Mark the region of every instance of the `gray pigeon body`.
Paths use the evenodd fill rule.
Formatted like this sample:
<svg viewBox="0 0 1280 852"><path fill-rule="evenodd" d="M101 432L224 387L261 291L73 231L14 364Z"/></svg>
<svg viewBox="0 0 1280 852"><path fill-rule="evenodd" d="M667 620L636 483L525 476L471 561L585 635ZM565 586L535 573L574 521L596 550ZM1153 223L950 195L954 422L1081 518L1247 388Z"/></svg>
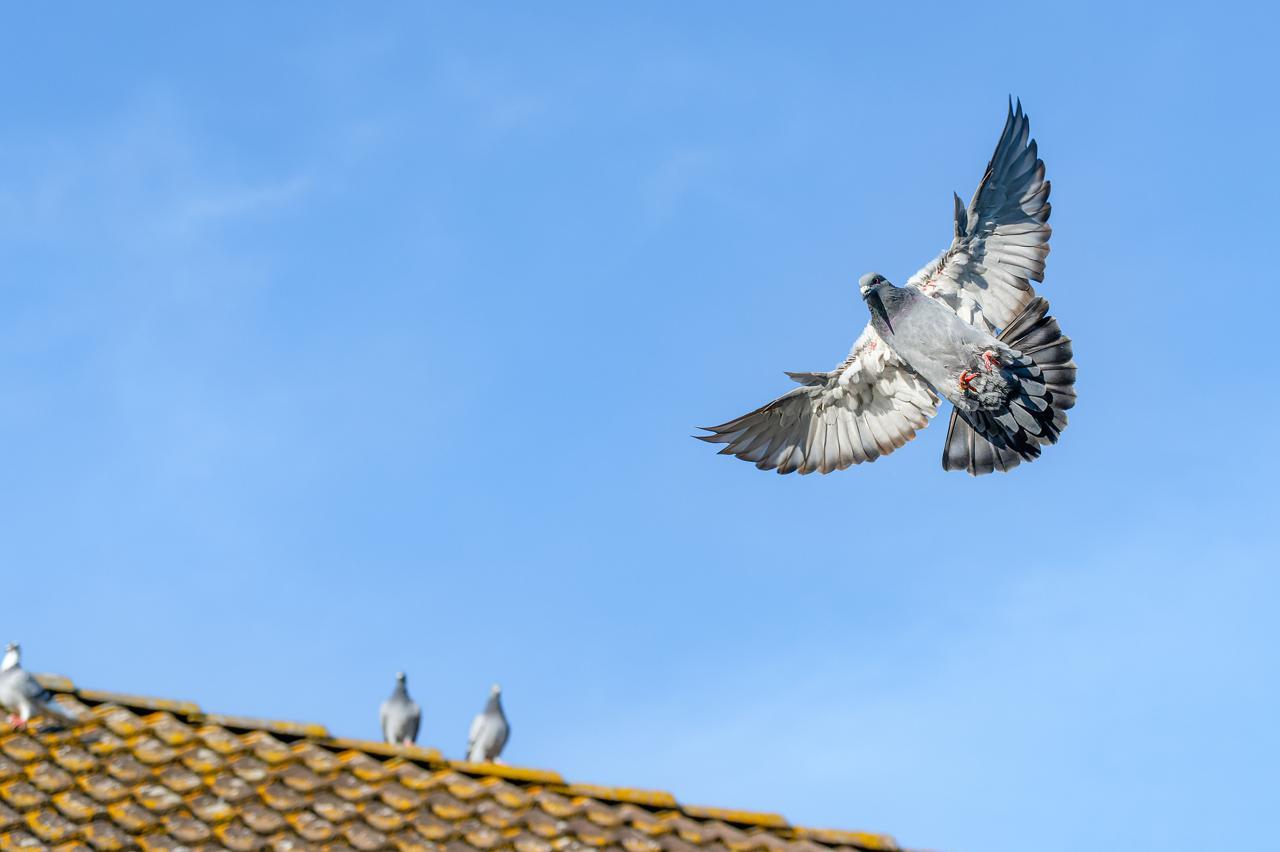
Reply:
<svg viewBox="0 0 1280 852"><path fill-rule="evenodd" d="M389 698L382 703L380 710L380 720L384 738L389 743L399 745L411 745L415 743L419 730L421 718L421 707L409 697L407 689L407 679L405 673L397 673L396 684Z"/></svg>
<svg viewBox="0 0 1280 852"><path fill-rule="evenodd" d="M70 725L76 724L76 720L58 707L53 699L53 694L42 686L34 676L22 668L20 662L20 647L12 642L7 649L0 672L0 703L10 714L10 722L15 727L25 727L32 717L41 716L51 719L58 723Z"/></svg>
<svg viewBox="0 0 1280 852"><path fill-rule="evenodd" d="M510 726L505 716L501 703L501 688L495 684L491 690L490 696L483 711L475 717L470 728L467 755L468 762L493 762L497 761L509 737Z"/></svg>
<svg viewBox="0 0 1280 852"><path fill-rule="evenodd" d="M1065 412L1075 404L1075 369L1071 343L1048 312L1048 303L1036 294L1032 282L1042 280L1049 247L1050 185L1020 104L1010 105L1005 127L971 202L966 208L955 196L952 245L898 288L874 273L863 276L859 286L872 317L843 362L832 371L787 373L799 386L764 406L706 431L701 440L726 445L719 451L782 473L824 473L875 460L908 442L936 414L941 398L952 402L953 411L943 454L944 470L964 470L974 475L1007 470L1039 456L1043 445L1055 443L1068 422Z"/></svg>
<svg viewBox="0 0 1280 852"><path fill-rule="evenodd" d="M967 323L941 303L910 287L896 287L877 274L868 274L860 283L871 314L871 324L888 347L938 394L953 404L954 413L944 453L944 467L977 473L1009 469L1040 456L1041 445L1055 443L1066 424L1066 411L1074 402L1074 371L1070 342L1047 313L1048 303L1042 298L1034 299L999 337Z"/></svg>

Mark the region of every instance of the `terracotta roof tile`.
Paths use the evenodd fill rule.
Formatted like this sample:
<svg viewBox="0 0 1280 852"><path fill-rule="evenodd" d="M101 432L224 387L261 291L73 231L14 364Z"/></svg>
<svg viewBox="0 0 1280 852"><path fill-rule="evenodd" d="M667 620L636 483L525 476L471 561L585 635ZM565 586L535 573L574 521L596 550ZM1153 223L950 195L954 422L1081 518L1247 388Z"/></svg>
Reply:
<svg viewBox="0 0 1280 852"><path fill-rule="evenodd" d="M478 821L472 820L465 824L461 828L462 837L468 845L478 849L487 850L492 849L500 844L504 839L501 832Z"/></svg>
<svg viewBox="0 0 1280 852"><path fill-rule="evenodd" d="M390 838L391 844L401 852L435 852L435 844L427 840L415 831L411 829L397 833Z"/></svg>
<svg viewBox="0 0 1280 852"><path fill-rule="evenodd" d="M134 785L150 777L150 770L131 754L126 752L117 752L106 759L104 766L109 775L126 785Z"/></svg>
<svg viewBox="0 0 1280 852"><path fill-rule="evenodd" d="M93 739L85 742L85 746L93 755L106 756L126 748L124 740L110 732L101 729Z"/></svg>
<svg viewBox="0 0 1280 852"><path fill-rule="evenodd" d="M152 783L139 786L134 791L134 797L138 803L153 813L166 813L182 805L182 798L167 787L161 784Z"/></svg>
<svg viewBox="0 0 1280 852"><path fill-rule="evenodd" d="M86 821L104 812L103 808L95 800L79 790L67 790L52 797L53 804L64 815L71 819L81 822Z"/></svg>
<svg viewBox="0 0 1280 852"><path fill-rule="evenodd" d="M82 723L70 729L13 731L0 724L0 847L91 849L363 850L397 849L406 852L730 852L833 852L898 849L892 838L883 835L793 827L781 815L682 805L668 792L568 783L556 772L495 764L450 763L436 750L333 737L320 725L208 714L192 703L76 689L68 679L41 675L41 680Z"/></svg>
<svg viewBox="0 0 1280 852"><path fill-rule="evenodd" d="M158 821L150 812L131 800L124 800L108 805L107 811L114 822L122 829L133 834L139 834L155 826Z"/></svg>
<svg viewBox="0 0 1280 852"><path fill-rule="evenodd" d="M16 829L0 835L0 848L6 849L17 848L34 848L41 849L45 847L42 841L28 832L20 829Z"/></svg>
<svg viewBox="0 0 1280 852"><path fill-rule="evenodd" d="M204 822L211 824L221 823L231 819L235 815L236 811L233 805L225 800L209 793L205 793L191 799L188 803L193 813Z"/></svg>
<svg viewBox="0 0 1280 852"><path fill-rule="evenodd" d="M258 790L263 801L268 807L281 812L293 811L304 807L308 802L304 795L278 781L269 785L265 785Z"/></svg>
<svg viewBox="0 0 1280 852"><path fill-rule="evenodd" d="M143 720L150 727L155 736L171 747L177 747L185 745L195 739L196 734L194 728L178 720L170 713L161 711L152 714Z"/></svg>
<svg viewBox="0 0 1280 852"><path fill-rule="evenodd" d="M398 829L405 823L405 818L399 811L380 801L370 801L363 804L360 808L361 815L365 821L379 831L389 833Z"/></svg>
<svg viewBox="0 0 1280 852"><path fill-rule="evenodd" d="M542 838L523 833L514 837L512 840L513 845L517 852L553 852L553 848L551 844Z"/></svg>
<svg viewBox="0 0 1280 852"><path fill-rule="evenodd" d="M420 807L424 799L422 794L410 789L394 780L391 780L381 785L378 790L380 800L399 811L406 812L414 810Z"/></svg>
<svg viewBox="0 0 1280 852"><path fill-rule="evenodd" d="M129 788L115 779L100 773L89 775L83 775L77 776L77 783L82 790L99 802L106 803L116 801L129 795Z"/></svg>
<svg viewBox="0 0 1280 852"><path fill-rule="evenodd" d="M183 843L165 834L147 834L135 839L143 852L189 852Z"/></svg>
<svg viewBox="0 0 1280 852"><path fill-rule="evenodd" d="M240 740L224 728L216 725L206 725L198 730L198 737L212 750L224 756L232 755L244 750L245 746Z"/></svg>
<svg viewBox="0 0 1280 852"><path fill-rule="evenodd" d="M441 841L451 836L454 831L454 825L450 822L441 819L426 810L421 810L412 816L410 823L419 834L430 841Z"/></svg>
<svg viewBox="0 0 1280 852"><path fill-rule="evenodd" d="M225 760L218 752L207 746L193 746L185 750L181 755L180 759L183 765L195 773L204 774L210 774L221 770L225 765Z"/></svg>
<svg viewBox="0 0 1280 852"><path fill-rule="evenodd" d="M139 716L122 707L115 705L102 705L95 710L95 715L99 715L110 731L123 739L127 739L136 736L146 730L146 724Z"/></svg>
<svg viewBox="0 0 1280 852"><path fill-rule="evenodd" d="M312 805L312 809L321 816L335 823L343 823L355 817L358 812L356 806L352 803L328 793L316 797Z"/></svg>
<svg viewBox="0 0 1280 852"><path fill-rule="evenodd" d="M25 821L32 833L48 843L56 843L70 838L77 830L78 826L60 814L54 808L43 808L38 810L30 811L25 814Z"/></svg>
<svg viewBox="0 0 1280 852"><path fill-rule="evenodd" d="M178 840L188 844L201 843L207 841L212 835L210 828L203 822L195 818L189 812L183 811L166 815L163 821L164 827L168 833Z"/></svg>
<svg viewBox="0 0 1280 852"><path fill-rule="evenodd" d="M366 824L359 821L353 821L343 828L343 835L354 848L366 852L371 852L385 847L388 843L387 836Z"/></svg>
<svg viewBox="0 0 1280 852"><path fill-rule="evenodd" d="M226 773L215 776L210 788L214 794L231 803L238 803L248 798L254 794L254 789L241 778Z"/></svg>
<svg viewBox="0 0 1280 852"><path fill-rule="evenodd" d="M33 809L43 804L47 799L46 795L27 781L15 779L0 785L0 797L10 806L20 811Z"/></svg>
<svg viewBox="0 0 1280 852"><path fill-rule="evenodd" d="M317 843L325 842L336 836L338 829L333 823L309 810L304 810L287 815L286 818L295 831L304 839L310 842Z"/></svg>
<svg viewBox="0 0 1280 852"><path fill-rule="evenodd" d="M202 786L202 780L200 776L180 764L175 763L164 767L159 771L158 778L165 786L177 793L184 795Z"/></svg>
<svg viewBox="0 0 1280 852"><path fill-rule="evenodd" d="M263 838L239 820L220 824L213 829L215 835L222 844L235 852L246 852L263 848L266 844Z"/></svg>
<svg viewBox="0 0 1280 852"><path fill-rule="evenodd" d="M74 779L72 775L52 762L41 761L27 765L25 772L31 783L44 792L52 794L73 787Z"/></svg>
<svg viewBox="0 0 1280 852"><path fill-rule="evenodd" d="M45 757L47 752L44 746L31 737L20 733L13 733L0 740L0 749L12 760L20 764Z"/></svg>
<svg viewBox="0 0 1280 852"><path fill-rule="evenodd" d="M126 744L139 761L149 766L163 765L172 762L177 756L177 752L172 748L150 734L126 740Z"/></svg>
<svg viewBox="0 0 1280 852"><path fill-rule="evenodd" d="M98 766L98 759L83 748L75 744L61 744L51 749L51 756L61 767L73 773L80 774L93 771ZM0 768L0 777L4 771Z"/></svg>

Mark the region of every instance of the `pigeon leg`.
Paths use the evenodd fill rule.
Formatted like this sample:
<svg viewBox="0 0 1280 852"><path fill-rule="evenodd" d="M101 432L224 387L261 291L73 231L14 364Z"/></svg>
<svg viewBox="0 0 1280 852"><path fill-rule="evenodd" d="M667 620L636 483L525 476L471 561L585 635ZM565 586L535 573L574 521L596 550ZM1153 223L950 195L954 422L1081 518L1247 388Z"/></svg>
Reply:
<svg viewBox="0 0 1280 852"><path fill-rule="evenodd" d="M966 371L963 370L959 378L959 388L963 391L972 391L971 382L978 377L978 373Z"/></svg>
<svg viewBox="0 0 1280 852"><path fill-rule="evenodd" d="M18 730L25 728L26 724L24 720L16 713L12 713L9 717L9 724L13 729Z"/></svg>
<svg viewBox="0 0 1280 852"><path fill-rule="evenodd" d="M983 352L981 356L982 360L987 371L990 372L999 367L999 362L995 353L989 350Z"/></svg>

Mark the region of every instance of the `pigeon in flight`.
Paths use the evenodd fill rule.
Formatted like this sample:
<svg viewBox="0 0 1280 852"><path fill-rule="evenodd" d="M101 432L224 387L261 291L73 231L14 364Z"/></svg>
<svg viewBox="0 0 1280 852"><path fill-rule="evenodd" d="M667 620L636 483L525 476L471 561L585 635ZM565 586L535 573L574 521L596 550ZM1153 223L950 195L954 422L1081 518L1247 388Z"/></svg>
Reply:
<svg viewBox="0 0 1280 852"><path fill-rule="evenodd" d="M980 184L967 208L954 196L954 237L950 247L898 288L876 272L862 276L858 286L872 318L843 363L830 372L787 373L800 386L760 408L707 431L700 439L727 445L720 451L782 473L826 473L886 455L913 438L937 411L940 396L952 402L953 410L943 455L943 468L977 475L1006 470L1039 457L1042 445L1055 443L1067 423L1066 411L1075 404L1073 348L1030 283L1042 280L1049 244L1050 186L1020 103L1009 108L1006 124Z"/></svg>
<svg viewBox="0 0 1280 852"><path fill-rule="evenodd" d="M396 684L389 698L382 703L380 710L380 722L386 742L396 745L411 745L415 743L419 731L421 712L419 705L410 698L407 689L407 679L405 673L399 672L396 676Z"/></svg>
<svg viewBox="0 0 1280 852"><path fill-rule="evenodd" d="M470 728L467 752L467 760L471 762L497 762L500 755L509 737L510 727L501 705L501 687L496 684L491 687L490 696L483 711L474 718Z"/></svg>
<svg viewBox="0 0 1280 852"><path fill-rule="evenodd" d="M9 724L16 729L24 728L33 716L43 716L65 725L75 725L78 721L58 707L51 692L40 685L36 678L22 668L20 658L21 650L18 643L10 643L0 664L0 704L10 712Z"/></svg>

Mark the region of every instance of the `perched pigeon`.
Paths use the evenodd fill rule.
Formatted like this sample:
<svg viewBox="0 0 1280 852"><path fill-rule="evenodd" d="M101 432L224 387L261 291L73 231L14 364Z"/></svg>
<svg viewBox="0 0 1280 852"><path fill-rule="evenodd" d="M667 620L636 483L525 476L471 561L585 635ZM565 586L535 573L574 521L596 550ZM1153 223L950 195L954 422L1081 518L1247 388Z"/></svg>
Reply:
<svg viewBox="0 0 1280 852"><path fill-rule="evenodd" d="M700 439L728 445L720 451L780 472L826 473L886 455L912 438L937 411L940 395L954 405L943 457L944 469L980 474L1009 470L1040 455L1042 445L1055 443L1067 422L1066 411L1075 403L1073 347L1029 282L1042 280L1049 244L1050 186L1020 103L1012 107L992 158L967 210L955 195L954 237L950 247L898 288L876 272L862 276L858 284L872 318L841 365L830 372L788 373L800 386L763 407L707 431Z"/></svg>
<svg viewBox="0 0 1280 852"><path fill-rule="evenodd" d="M380 710L380 721L385 740L389 743L400 745L410 745L415 742L419 731L421 712L419 705L410 698L407 691L406 676L402 671L396 674L396 684L389 698L382 703Z"/></svg>
<svg viewBox="0 0 1280 852"><path fill-rule="evenodd" d="M470 728L467 752L467 759L471 762L497 762L500 755L509 737L510 727L501 705L501 688L496 684L492 686L490 696L483 711L474 718Z"/></svg>
<svg viewBox="0 0 1280 852"><path fill-rule="evenodd" d="M15 728L23 728L34 715L44 716L63 724L74 725L76 720L58 707L51 692L40 685L36 678L21 667L20 658L20 645L10 642L0 666L0 704L10 712L9 724Z"/></svg>

